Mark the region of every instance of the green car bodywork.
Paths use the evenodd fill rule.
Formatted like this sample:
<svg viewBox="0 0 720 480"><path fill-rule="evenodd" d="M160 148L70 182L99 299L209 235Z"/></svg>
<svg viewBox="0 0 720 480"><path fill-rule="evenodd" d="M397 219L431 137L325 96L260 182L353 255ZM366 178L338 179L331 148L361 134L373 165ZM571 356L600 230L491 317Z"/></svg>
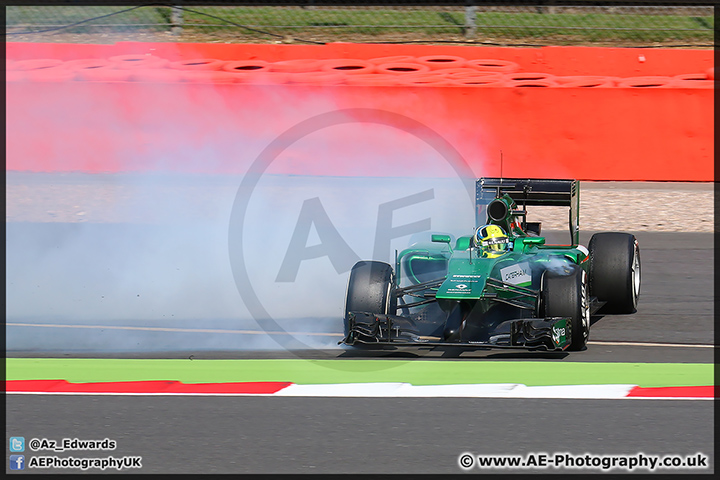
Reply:
<svg viewBox="0 0 720 480"><path fill-rule="evenodd" d="M415 244L399 253L396 260L395 271L400 273L398 277L398 287L403 280L416 285L428 280L428 276L444 275L445 279L435 292L435 298L443 310L448 311L458 302L473 303L472 310L476 313L485 313L494 302L504 300L521 303L534 307L535 299L528 299L527 295L488 280L495 279L525 288L539 287L539 275L532 275L532 270L537 272L569 262L578 265L587 272L588 249L579 245L578 213L579 209L579 182L572 180L562 180L549 181L564 186L567 193L563 199L530 197L526 202L535 205L570 205L569 225L571 245L545 245L546 238L527 232L526 209L520 207L508 192L499 197L487 193L494 186L483 184L484 179L480 179L477 188L477 225L494 224L501 226L508 235L512 244L508 252L498 258L481 258L479 249L473 248L473 235L460 236L452 247L451 235L432 235L432 243ZM487 215L488 205L493 209L494 219Z"/></svg>

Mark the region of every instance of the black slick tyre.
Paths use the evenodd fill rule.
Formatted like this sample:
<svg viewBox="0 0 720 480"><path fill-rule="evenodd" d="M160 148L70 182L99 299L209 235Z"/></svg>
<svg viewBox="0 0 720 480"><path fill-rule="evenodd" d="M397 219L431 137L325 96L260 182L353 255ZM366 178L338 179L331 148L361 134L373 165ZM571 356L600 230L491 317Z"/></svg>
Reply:
<svg viewBox="0 0 720 480"><path fill-rule="evenodd" d="M374 314L386 314L395 315L397 310L397 299L394 293L394 273L392 267L387 263L375 261L360 261L354 265L351 270L348 282L345 306L344 325L344 333L347 338L349 332L348 319L348 312L366 312Z"/></svg>
<svg viewBox="0 0 720 480"><path fill-rule="evenodd" d="M640 289L640 253L637 240L633 234L614 232L602 232L593 235L588 245L589 257L590 294L606 302L599 313L627 314L636 312Z"/></svg>
<svg viewBox="0 0 720 480"><path fill-rule="evenodd" d="M547 270L543 274L541 278L541 293L540 316L545 317L571 317L571 343L567 350L574 351L585 349L589 335L590 318L589 297L589 291L586 272L577 266L571 264L569 273L565 273Z"/></svg>

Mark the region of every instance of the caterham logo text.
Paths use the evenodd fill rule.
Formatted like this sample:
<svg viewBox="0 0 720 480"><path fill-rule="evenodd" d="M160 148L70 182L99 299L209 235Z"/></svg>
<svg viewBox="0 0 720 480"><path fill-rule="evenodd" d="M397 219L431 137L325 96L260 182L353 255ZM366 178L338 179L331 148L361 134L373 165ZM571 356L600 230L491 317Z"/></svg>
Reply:
<svg viewBox="0 0 720 480"><path fill-rule="evenodd" d="M501 277L503 282L522 286L531 284L532 279L530 272L529 264L526 262L516 264L504 268L500 270Z"/></svg>

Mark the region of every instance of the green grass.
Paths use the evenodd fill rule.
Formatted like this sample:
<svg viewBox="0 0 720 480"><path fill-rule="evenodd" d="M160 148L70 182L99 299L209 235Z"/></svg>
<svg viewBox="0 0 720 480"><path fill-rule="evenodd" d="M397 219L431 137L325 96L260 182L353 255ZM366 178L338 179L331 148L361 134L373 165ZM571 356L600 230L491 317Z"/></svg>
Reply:
<svg viewBox="0 0 720 480"><path fill-rule="evenodd" d="M129 9L130 7L94 6L72 7L6 7L6 27L7 32L42 30L53 27L67 25ZM148 31L166 30L170 27L165 26L169 18L169 8L163 8L145 7L99 19L90 21L74 27L62 29L62 33L103 33L109 30L117 32Z"/></svg>
<svg viewBox="0 0 720 480"><path fill-rule="evenodd" d="M516 36L523 38L546 38L562 35L590 41L609 40L657 41L688 39L713 41L713 17L701 17L705 23L699 22L693 17L662 15L614 15L592 14L528 14L486 13L478 16L477 24L484 32Z"/></svg>
<svg viewBox="0 0 720 480"><path fill-rule="evenodd" d="M379 36L415 34L419 37L430 35L464 35L464 13L461 7L454 11L438 8L399 9L385 8L328 8L304 9L297 7L187 7L200 13L184 11L184 33L209 35L235 33L249 36L254 33L220 20L225 19L235 23L281 35L320 35L331 41L333 36L370 35ZM661 42L665 41L714 42L714 16L702 16L578 13L490 12L479 11L476 16L477 36L536 41L542 39L579 42ZM39 29L49 25L66 25L90 18L124 10L124 7L6 7L8 32L18 29ZM95 33L105 31L167 31L170 27L170 9L166 7L145 7L63 30L68 33ZM203 12L219 18L207 16Z"/></svg>
<svg viewBox="0 0 720 480"><path fill-rule="evenodd" d="M62 379L72 382L140 381L145 380L173 380L192 383L277 381L304 384L383 382L404 382L416 385L500 383L516 383L528 385L632 384L645 387L714 385L714 364L630 363L495 361L371 360L311 360L289 359L234 360L144 359L54 359L8 358L6 362L6 380Z"/></svg>
<svg viewBox="0 0 720 480"><path fill-rule="evenodd" d="M555 14L486 12L477 14L476 19L477 32L484 35L520 38L548 38L560 35L589 41L606 40L661 41L672 39L713 40L714 17L695 17L664 15ZM281 28L284 33L297 33L307 31L330 33L331 28L335 33L380 34L406 31L410 29L427 34L464 34L464 14L455 12L409 11L378 9L370 11L336 10L308 11L260 7L254 8L229 8L220 15L213 9L200 9L238 23L256 28ZM185 12L186 27L223 24L219 20Z"/></svg>

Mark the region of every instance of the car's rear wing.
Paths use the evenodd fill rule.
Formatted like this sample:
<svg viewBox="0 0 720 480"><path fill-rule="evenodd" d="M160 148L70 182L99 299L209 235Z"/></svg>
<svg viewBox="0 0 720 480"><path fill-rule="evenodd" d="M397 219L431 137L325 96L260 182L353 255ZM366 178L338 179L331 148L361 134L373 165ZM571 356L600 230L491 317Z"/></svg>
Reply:
<svg viewBox="0 0 720 480"><path fill-rule="evenodd" d="M485 206L494 199L508 194L523 211L525 206L566 206L570 208L569 221L569 228L572 244L576 246L579 242L579 184L578 180L560 179L529 179L484 177L476 180L476 222L478 226L489 222Z"/></svg>

